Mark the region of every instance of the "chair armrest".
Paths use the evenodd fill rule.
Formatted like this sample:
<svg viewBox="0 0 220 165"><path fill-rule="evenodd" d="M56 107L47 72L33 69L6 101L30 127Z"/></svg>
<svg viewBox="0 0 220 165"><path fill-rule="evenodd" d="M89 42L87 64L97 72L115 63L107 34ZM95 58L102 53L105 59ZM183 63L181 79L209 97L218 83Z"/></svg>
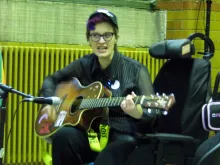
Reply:
<svg viewBox="0 0 220 165"><path fill-rule="evenodd" d="M141 137L141 138L151 140L153 140L166 141L164 142L169 141L174 141L189 142L193 142L196 140L193 137L189 136L182 135L178 134L164 133L158 133L154 134L146 134Z"/></svg>
<svg viewBox="0 0 220 165"><path fill-rule="evenodd" d="M145 134L140 137L139 136L139 141L138 141L140 145L145 144L152 144L153 152L156 156L156 164L154 165L171 164L181 164L184 162L192 162L192 159L194 155L196 148L197 145L195 143L196 140L192 137L179 134L163 133L157 133L153 134Z"/></svg>

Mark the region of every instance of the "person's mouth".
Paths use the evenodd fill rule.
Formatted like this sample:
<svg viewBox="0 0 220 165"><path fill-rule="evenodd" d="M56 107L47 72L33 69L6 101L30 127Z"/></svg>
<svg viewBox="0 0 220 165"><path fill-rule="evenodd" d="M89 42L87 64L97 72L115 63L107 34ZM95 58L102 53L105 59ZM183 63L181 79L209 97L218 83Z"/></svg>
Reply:
<svg viewBox="0 0 220 165"><path fill-rule="evenodd" d="M107 47L105 46L98 46L97 49L100 50L107 50Z"/></svg>

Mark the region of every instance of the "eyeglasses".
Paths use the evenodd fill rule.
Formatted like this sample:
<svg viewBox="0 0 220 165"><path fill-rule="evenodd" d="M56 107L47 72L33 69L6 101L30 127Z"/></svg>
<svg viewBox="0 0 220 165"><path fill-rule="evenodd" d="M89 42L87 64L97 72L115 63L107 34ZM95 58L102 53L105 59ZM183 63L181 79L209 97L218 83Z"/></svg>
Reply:
<svg viewBox="0 0 220 165"><path fill-rule="evenodd" d="M109 41L111 40L114 34L113 32L107 32L103 34L102 35L98 33L94 33L90 34L91 40L95 42L98 42L102 36L104 40L108 42Z"/></svg>

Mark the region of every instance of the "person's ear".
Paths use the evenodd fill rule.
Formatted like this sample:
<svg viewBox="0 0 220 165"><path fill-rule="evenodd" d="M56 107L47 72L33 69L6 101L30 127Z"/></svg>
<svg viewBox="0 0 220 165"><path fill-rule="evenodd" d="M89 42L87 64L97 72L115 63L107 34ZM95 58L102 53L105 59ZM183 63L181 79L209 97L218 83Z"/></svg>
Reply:
<svg viewBox="0 0 220 165"><path fill-rule="evenodd" d="M91 47L91 42L89 38L88 41L88 42Z"/></svg>
<svg viewBox="0 0 220 165"><path fill-rule="evenodd" d="M119 37L119 36L118 34L115 38L115 44L117 44Z"/></svg>

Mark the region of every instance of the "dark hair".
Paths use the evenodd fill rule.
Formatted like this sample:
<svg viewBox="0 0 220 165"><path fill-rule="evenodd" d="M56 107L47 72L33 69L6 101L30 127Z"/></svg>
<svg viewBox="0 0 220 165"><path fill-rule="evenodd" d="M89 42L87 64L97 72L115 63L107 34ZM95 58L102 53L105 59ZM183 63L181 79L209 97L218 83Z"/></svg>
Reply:
<svg viewBox="0 0 220 165"><path fill-rule="evenodd" d="M89 41L90 31L95 29L95 25L102 22L108 22L112 25L114 33L116 38L118 38L118 29L115 25L111 20L111 19L104 14L101 13L99 14L94 15L91 19L88 20L86 30L86 35L87 41Z"/></svg>

